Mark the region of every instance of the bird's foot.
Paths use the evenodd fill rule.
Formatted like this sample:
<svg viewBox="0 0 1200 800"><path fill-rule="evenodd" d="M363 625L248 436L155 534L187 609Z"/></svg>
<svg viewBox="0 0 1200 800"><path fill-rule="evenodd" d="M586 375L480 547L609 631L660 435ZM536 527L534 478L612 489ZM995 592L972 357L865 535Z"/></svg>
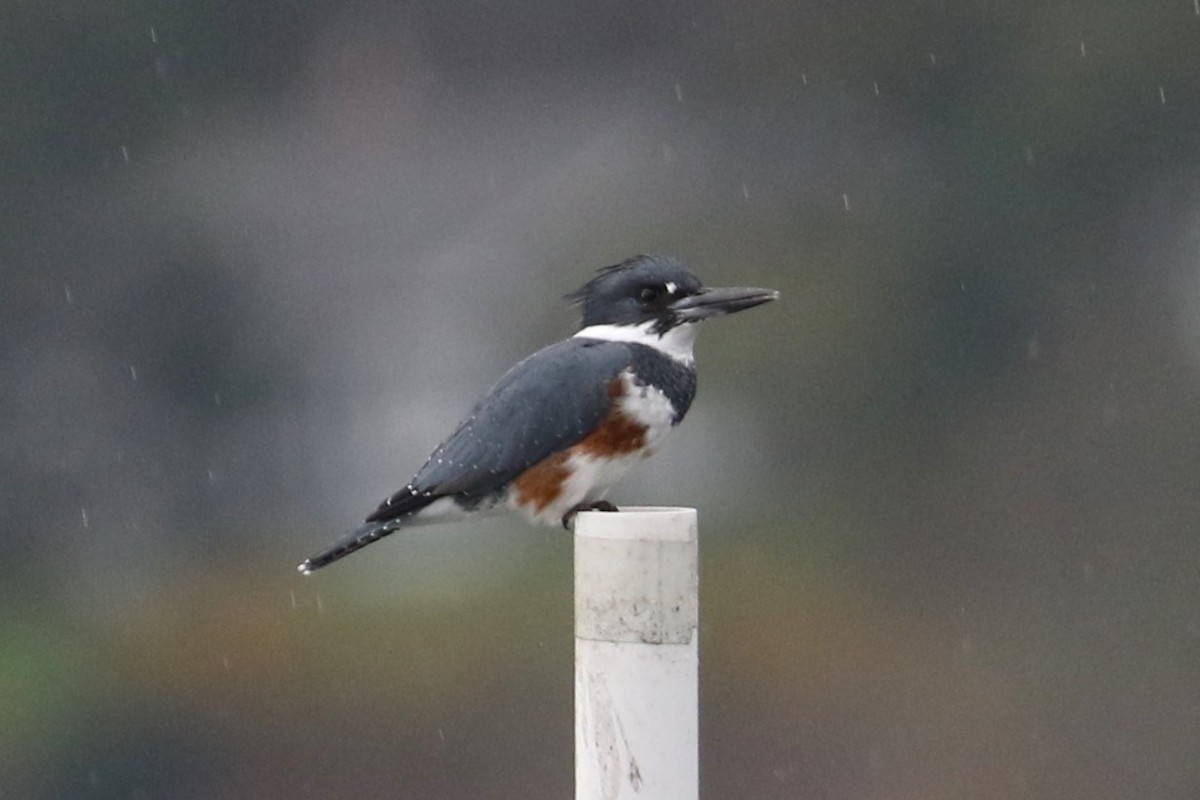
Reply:
<svg viewBox="0 0 1200 800"><path fill-rule="evenodd" d="M617 506L606 500L599 500L592 502L585 502L577 504L567 511L562 518L562 525L564 529L571 530L576 515L582 511L590 511L615 512L619 510Z"/></svg>

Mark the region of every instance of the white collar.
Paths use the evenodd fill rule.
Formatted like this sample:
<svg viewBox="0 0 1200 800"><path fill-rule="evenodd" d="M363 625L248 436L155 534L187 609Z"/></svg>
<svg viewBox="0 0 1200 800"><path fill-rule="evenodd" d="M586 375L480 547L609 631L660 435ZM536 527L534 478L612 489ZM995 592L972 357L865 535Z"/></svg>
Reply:
<svg viewBox="0 0 1200 800"><path fill-rule="evenodd" d="M573 338L588 338L608 341L638 343L652 348L685 365L690 366L694 363L693 348L697 333L696 327L697 323L684 323L671 328L661 335L651 330L657 322L653 320L636 325L613 325L609 324L588 326L576 333Z"/></svg>

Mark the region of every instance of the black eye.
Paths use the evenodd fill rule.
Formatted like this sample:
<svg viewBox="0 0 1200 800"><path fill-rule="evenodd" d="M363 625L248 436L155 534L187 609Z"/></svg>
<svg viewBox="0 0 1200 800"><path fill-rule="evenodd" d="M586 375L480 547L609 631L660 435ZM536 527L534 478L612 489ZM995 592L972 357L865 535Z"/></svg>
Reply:
<svg viewBox="0 0 1200 800"><path fill-rule="evenodd" d="M645 305L653 304L660 296L660 287L643 287L639 293L639 301Z"/></svg>

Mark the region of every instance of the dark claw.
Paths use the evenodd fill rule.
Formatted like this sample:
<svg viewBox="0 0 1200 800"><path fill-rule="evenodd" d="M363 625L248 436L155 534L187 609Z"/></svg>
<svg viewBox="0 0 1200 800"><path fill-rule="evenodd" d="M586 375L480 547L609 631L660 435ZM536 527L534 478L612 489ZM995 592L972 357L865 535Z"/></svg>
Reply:
<svg viewBox="0 0 1200 800"><path fill-rule="evenodd" d="M620 509L612 503L606 500L600 500L589 503L580 503L572 507L562 518L562 525L566 530L570 530L575 517L579 512L584 511L617 512Z"/></svg>

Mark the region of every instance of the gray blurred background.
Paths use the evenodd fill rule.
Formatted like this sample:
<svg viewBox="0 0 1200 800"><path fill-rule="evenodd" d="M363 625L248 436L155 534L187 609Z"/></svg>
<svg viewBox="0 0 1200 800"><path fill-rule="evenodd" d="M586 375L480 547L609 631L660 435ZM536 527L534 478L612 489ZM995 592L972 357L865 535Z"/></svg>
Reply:
<svg viewBox="0 0 1200 800"><path fill-rule="evenodd" d="M698 506L702 546L702 775L706 798L1196 798L1200 793L1200 12L1194 0L1139 2L487 2L8 2L0 17L0 796L16 798L553 798L572 794L571 548L565 533L503 520L411 532L305 580L293 568L403 483L472 402L515 360L572 330L574 315L559 298L601 266L645 250L678 253L711 283L778 287L782 301L706 328L700 340L701 394L666 451L615 491L617 502Z"/></svg>

